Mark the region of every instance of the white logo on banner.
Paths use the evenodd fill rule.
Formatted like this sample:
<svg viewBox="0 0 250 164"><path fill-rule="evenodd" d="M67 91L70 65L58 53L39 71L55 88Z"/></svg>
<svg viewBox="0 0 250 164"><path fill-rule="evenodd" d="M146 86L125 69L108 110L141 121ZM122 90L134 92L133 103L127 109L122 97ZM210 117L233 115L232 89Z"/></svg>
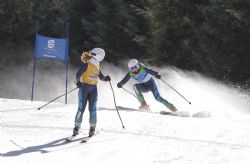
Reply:
<svg viewBox="0 0 250 164"><path fill-rule="evenodd" d="M55 40L48 40L48 48L53 49L55 46Z"/></svg>

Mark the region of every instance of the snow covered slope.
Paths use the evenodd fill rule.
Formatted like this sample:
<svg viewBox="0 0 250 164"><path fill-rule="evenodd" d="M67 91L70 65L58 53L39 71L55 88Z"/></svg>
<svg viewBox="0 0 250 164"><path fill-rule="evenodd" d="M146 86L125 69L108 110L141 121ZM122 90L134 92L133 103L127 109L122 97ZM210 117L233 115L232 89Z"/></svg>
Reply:
<svg viewBox="0 0 250 164"><path fill-rule="evenodd" d="M78 137L74 142L68 143L64 142L65 137L69 136L72 132L74 117L77 107L76 105L65 105L57 103L51 104L41 110L36 109L45 102L34 102L12 99L0 99L1 121L0 164L56 164L83 163L92 164L109 164L113 163L118 164L149 164L153 163L160 164L164 163L217 164L233 164L237 163L246 164L250 163L250 117L248 114L239 112L232 113L225 116L220 115L211 115L211 117L184 117L168 116L151 113L121 110L120 114L122 118L126 129L123 130L115 108L98 108L98 120L97 135L92 138L89 142L81 144ZM86 111L81 131L79 137L87 136L89 126L88 121L88 112Z"/></svg>
<svg viewBox="0 0 250 164"><path fill-rule="evenodd" d="M181 117L162 115L155 113L162 110L166 110L164 106L156 101L150 92L145 95L146 100L150 106L152 113L127 110L119 110L126 129L124 131L115 109L111 89L108 83L102 82L98 84L99 89L97 135L82 145L78 137L73 143L65 143L64 139L72 134L72 130L74 123L74 118L77 108L77 92L70 93L68 99L71 104L67 105L57 102L63 102L63 98L39 110L36 109L47 102L37 101L32 102L19 99L29 99L31 84L27 74L20 74L18 69L17 74L7 74L5 83L0 89L1 132L0 145L0 164L67 164L71 163L92 164L161 164L165 163L176 164L233 164L237 163L244 164L250 164L250 98L249 94L207 78L194 72L186 72L172 68L155 68L162 73L162 78L193 103L190 105L171 89L158 80L156 80L161 95L176 106L186 117ZM37 80L35 100L49 101L64 92L64 83L59 86L60 76L47 73L44 80ZM117 105L129 108L136 108L139 104L133 96L114 86L127 72L118 68L114 69L109 66L104 66L103 70L104 74L110 73L116 97ZM88 118L88 112L86 109L79 137L83 137L87 135L89 127ZM72 69L69 85L69 89L74 88L75 73ZM125 88L132 91L131 85L126 84ZM47 83L54 84L50 88ZM10 98L19 98L17 99L5 99Z"/></svg>

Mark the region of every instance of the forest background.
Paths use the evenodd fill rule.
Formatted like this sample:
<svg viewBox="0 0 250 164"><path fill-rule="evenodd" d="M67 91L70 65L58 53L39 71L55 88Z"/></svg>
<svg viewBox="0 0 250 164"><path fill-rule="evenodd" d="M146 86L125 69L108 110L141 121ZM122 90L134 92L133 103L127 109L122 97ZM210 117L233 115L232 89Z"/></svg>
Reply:
<svg viewBox="0 0 250 164"><path fill-rule="evenodd" d="M170 65L184 70L195 71L205 75L227 83L238 84L242 87L249 89L250 75L250 0L189 0L185 1L173 0L63 0L1 0L0 5L0 73L10 67L14 67L18 65L24 65L33 60L36 21L39 21L40 25L39 34L55 37L64 37L66 23L69 23L69 38L70 42L69 51L69 63L78 67L80 62L79 57L82 51L87 51L95 47L100 47L106 50L106 61L118 65L123 59L136 58L152 65L163 66Z"/></svg>

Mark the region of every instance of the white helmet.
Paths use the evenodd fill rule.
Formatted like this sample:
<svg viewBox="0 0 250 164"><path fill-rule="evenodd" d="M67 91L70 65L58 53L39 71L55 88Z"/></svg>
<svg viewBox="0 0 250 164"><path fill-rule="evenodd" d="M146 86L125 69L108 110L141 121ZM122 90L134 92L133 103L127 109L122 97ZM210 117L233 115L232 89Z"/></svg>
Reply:
<svg viewBox="0 0 250 164"><path fill-rule="evenodd" d="M96 60L100 62L104 59L105 55L105 51L101 48L95 48L91 50L92 57Z"/></svg>
<svg viewBox="0 0 250 164"><path fill-rule="evenodd" d="M139 63L136 59L132 59L131 60L130 59L128 63L128 67L132 72L136 67L138 71L139 67Z"/></svg>

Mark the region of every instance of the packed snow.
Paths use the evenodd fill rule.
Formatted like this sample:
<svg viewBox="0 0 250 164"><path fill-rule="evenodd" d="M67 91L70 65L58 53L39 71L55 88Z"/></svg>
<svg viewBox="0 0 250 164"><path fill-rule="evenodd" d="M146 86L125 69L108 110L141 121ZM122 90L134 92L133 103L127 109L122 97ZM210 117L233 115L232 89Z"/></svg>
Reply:
<svg viewBox="0 0 250 164"><path fill-rule="evenodd" d="M151 112L142 112L131 110L119 110L125 129L123 129L114 104L111 88L108 83L100 82L98 86L99 90L98 107L98 119L96 135L86 143L80 143L82 137L87 136L89 127L88 118L88 107L85 111L81 130L79 135L76 139L69 143L65 142L65 138L71 135L74 124L74 119L77 109L77 91L69 95L69 99L74 99L68 104L63 104L63 98L46 106L40 110L37 108L47 103L44 101L34 101L15 99L0 98L1 123L0 164L40 164L66 164L70 163L105 164L115 163L124 164L149 164L153 163L158 164L178 163L183 164L233 164L237 163L246 164L250 162L250 111L249 95L220 83L214 80L209 79L195 73L188 73L173 69L162 75L168 77L166 81L179 91L193 103L190 105L176 93L164 84L157 80L157 82L161 95L167 98L170 102L174 103L179 110L179 116L160 115L158 112L162 110L168 111L165 107L154 100L153 96L149 93L145 94L146 99L150 105ZM112 79L112 83L114 87L117 105L129 108L137 108L139 105L133 96L120 89L115 87L117 79ZM125 86L131 91L131 86ZM123 74L119 75L121 80Z"/></svg>

